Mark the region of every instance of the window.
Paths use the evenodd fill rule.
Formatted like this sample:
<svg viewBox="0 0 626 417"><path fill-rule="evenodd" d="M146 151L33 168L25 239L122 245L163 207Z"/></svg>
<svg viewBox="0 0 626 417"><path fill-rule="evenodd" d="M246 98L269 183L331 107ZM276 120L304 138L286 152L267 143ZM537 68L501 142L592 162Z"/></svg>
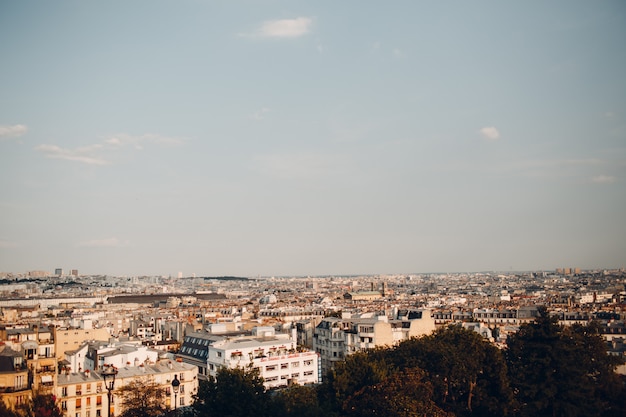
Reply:
<svg viewBox="0 0 626 417"><path fill-rule="evenodd" d="M62 401L61 404L61 409L63 410L67 410L67 401Z"/></svg>
<svg viewBox="0 0 626 417"><path fill-rule="evenodd" d="M181 384L180 387L180 393L183 394L184 394L185 390L184 389L184 384Z"/></svg>
<svg viewBox="0 0 626 417"><path fill-rule="evenodd" d="M102 404L102 396L97 396L96 399L96 405L98 406Z"/></svg>
<svg viewBox="0 0 626 417"><path fill-rule="evenodd" d="M219 352L217 352L217 357L221 358L222 356L222 352L217 351Z"/></svg>
<svg viewBox="0 0 626 417"><path fill-rule="evenodd" d="M96 417L101 417L101 410L99 409L97 410L96 411Z"/></svg>
<svg viewBox="0 0 626 417"><path fill-rule="evenodd" d="M91 384L87 384L86 387L86 392L89 393L91 392Z"/></svg>
<svg viewBox="0 0 626 417"><path fill-rule="evenodd" d="M267 365L265 370L268 371L274 371L276 369L276 365L269 365L268 367Z"/></svg>
<svg viewBox="0 0 626 417"><path fill-rule="evenodd" d="M311 376L313 375L313 371L306 371L302 374L305 376Z"/></svg>
<svg viewBox="0 0 626 417"><path fill-rule="evenodd" d="M88 408L91 404L91 397L87 397L86 400L86 405Z"/></svg>
<svg viewBox="0 0 626 417"><path fill-rule="evenodd" d="M82 395L82 385L76 385L76 393L77 397L78 395Z"/></svg>
<svg viewBox="0 0 626 417"><path fill-rule="evenodd" d="M298 362L292 362L291 365L292 369L293 368L299 367L300 363Z"/></svg>
<svg viewBox="0 0 626 417"><path fill-rule="evenodd" d="M75 407L76 409L80 409L82 404L81 403L81 398L77 398L76 401Z"/></svg>
<svg viewBox="0 0 626 417"><path fill-rule="evenodd" d="M62 397L67 397L68 395L68 391L67 387L62 387Z"/></svg>
<svg viewBox="0 0 626 417"><path fill-rule="evenodd" d="M288 363L282 363L280 367L280 369L288 369L288 365L289 367Z"/></svg>
<svg viewBox="0 0 626 417"><path fill-rule="evenodd" d="M24 382L24 375L19 375L15 377L15 387L17 390L21 389L25 387Z"/></svg>
<svg viewBox="0 0 626 417"><path fill-rule="evenodd" d="M301 375L298 373L294 373L290 375L292 376L291 377L293 378L297 378Z"/></svg>

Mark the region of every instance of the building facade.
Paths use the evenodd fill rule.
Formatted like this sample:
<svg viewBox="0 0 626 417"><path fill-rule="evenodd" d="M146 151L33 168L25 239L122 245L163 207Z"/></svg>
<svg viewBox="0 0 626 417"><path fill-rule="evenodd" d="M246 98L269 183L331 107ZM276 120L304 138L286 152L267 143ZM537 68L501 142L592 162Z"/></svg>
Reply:
<svg viewBox="0 0 626 417"><path fill-rule="evenodd" d="M348 355L364 350L382 346L391 346L403 340L428 334L435 330L435 322L431 315L429 310L400 310L395 319L390 320L385 316L362 318L342 318L330 317L326 318L316 327L313 342L314 349L320 356L321 371L323 376L333 367L336 362L341 361Z"/></svg>

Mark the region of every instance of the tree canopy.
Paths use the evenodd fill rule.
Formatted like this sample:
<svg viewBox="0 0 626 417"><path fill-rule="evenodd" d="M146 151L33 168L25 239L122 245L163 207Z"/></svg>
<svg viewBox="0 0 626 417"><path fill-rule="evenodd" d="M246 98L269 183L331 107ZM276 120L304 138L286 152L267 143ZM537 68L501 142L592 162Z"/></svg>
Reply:
<svg viewBox="0 0 626 417"><path fill-rule="evenodd" d="M43 394L38 392L34 392L32 397L25 403L20 405L13 409L8 407L2 398L0 398L0 416L5 417L63 417L63 414L57 403L56 398L50 394Z"/></svg>
<svg viewBox="0 0 626 417"><path fill-rule="evenodd" d="M257 368L251 367L234 369L222 368L218 370L216 378L210 377L208 382L202 381L194 403L194 407L198 414L202 416L245 417L250 416L264 416L268 410L269 398L266 394L262 379Z"/></svg>
<svg viewBox="0 0 626 417"><path fill-rule="evenodd" d="M476 332L457 326L450 326L439 330L430 335L405 341L389 352L396 368L401 369L417 367L427 372L427 378L434 387L434 399L441 407L458 415L503 416L510 414L513 407L513 394L508 384L506 366L504 359L500 351Z"/></svg>
<svg viewBox="0 0 626 417"><path fill-rule="evenodd" d="M121 398L124 406L124 410L119 417L153 417L162 416L168 409L165 403L165 389L163 388L153 380L149 378L143 378L134 380L128 384L121 387L116 392Z"/></svg>
<svg viewBox="0 0 626 417"><path fill-rule="evenodd" d="M433 417L510 416L518 417L569 416L615 417L626 415L625 380L614 372L618 359L608 355L597 325L562 327L544 311L535 323L521 326L520 332L510 338L508 350L502 351L474 332L458 326L443 327L430 335L405 341L392 348L377 348L349 355L324 377L324 383L314 386L293 386L283 389L266 391L256 368L220 369L216 377L201 383L192 409L197 417L265 417L366 417L379 416L402 417L425 416Z"/></svg>
<svg viewBox="0 0 626 417"><path fill-rule="evenodd" d="M520 407L520 415L538 417L544 416L559 417L622 415L615 413L619 407L620 390L623 392L623 385L614 371L620 359L607 354L606 345L599 333L597 324L592 323L588 326L577 325L566 327L558 325L556 317L551 317L545 309L540 309L540 315L535 322L523 325L517 333L511 336L508 344L507 357L510 381L516 392Z"/></svg>

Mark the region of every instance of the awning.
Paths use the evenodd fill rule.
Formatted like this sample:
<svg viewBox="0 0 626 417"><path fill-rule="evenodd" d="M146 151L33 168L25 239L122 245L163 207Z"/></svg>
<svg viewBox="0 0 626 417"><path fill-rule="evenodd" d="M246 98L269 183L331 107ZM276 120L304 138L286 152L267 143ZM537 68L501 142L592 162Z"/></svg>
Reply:
<svg viewBox="0 0 626 417"><path fill-rule="evenodd" d="M32 340L29 340L22 343L22 348L25 350L29 350L36 349L38 348L38 344L37 342Z"/></svg>

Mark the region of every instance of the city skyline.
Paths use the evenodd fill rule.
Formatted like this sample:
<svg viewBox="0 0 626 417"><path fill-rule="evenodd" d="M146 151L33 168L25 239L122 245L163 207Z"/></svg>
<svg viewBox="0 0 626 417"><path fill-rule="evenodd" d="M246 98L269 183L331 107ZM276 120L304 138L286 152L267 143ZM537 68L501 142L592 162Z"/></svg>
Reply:
<svg viewBox="0 0 626 417"><path fill-rule="evenodd" d="M135 275L190 274L201 276L308 276L443 272L623 268L626 251L626 84L626 8L620 1L504 4L492 1L437 3L402 1L390 6L372 2L238 1L188 1L87 2L0 2L0 100L0 271L76 269L82 274Z"/></svg>

